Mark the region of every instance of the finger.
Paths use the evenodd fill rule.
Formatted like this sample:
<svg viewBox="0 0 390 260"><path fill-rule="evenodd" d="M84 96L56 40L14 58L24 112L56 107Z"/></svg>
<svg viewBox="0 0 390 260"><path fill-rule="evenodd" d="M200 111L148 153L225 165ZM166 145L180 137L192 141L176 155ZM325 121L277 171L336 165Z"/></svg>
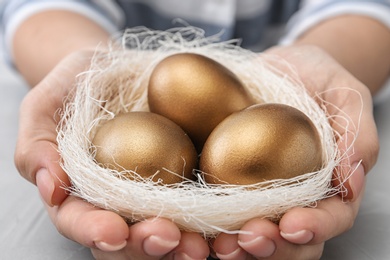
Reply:
<svg viewBox="0 0 390 260"><path fill-rule="evenodd" d="M103 251L117 251L126 246L129 232L128 226L126 223L120 216L113 212L100 209L84 201L73 196L68 196L60 206L56 207L48 207L48 211L53 223L62 235L87 247L94 248L98 248Z"/></svg>
<svg viewBox="0 0 390 260"><path fill-rule="evenodd" d="M180 231L176 225L170 221L162 218L152 218L145 221L140 222L135 224L130 227L130 233L128 241L129 245L127 248L135 257L135 259L158 259L155 257L161 257L167 254L177 247L180 243L181 235Z"/></svg>
<svg viewBox="0 0 390 260"><path fill-rule="evenodd" d="M353 202L345 202L337 195L319 202L317 208L295 208L287 212L281 219L279 224L281 235L287 240L293 243L300 244L317 244L328 240L343 233L351 228L355 219L363 196L363 192L361 192L358 198Z"/></svg>
<svg viewBox="0 0 390 260"><path fill-rule="evenodd" d="M59 108L52 102L43 102L38 88L31 91L22 103L20 117L20 125L17 145L15 152L15 164L22 176L31 182L37 184L43 199L49 205L57 205L65 199L66 195L63 186L69 185L69 181L66 174L59 165L60 156L57 150L56 141L56 122L54 118L55 111ZM50 96L46 99L51 100L58 99L59 97ZM37 174L39 170L39 179L37 179Z"/></svg>
<svg viewBox="0 0 390 260"><path fill-rule="evenodd" d="M247 258L248 254L239 246L238 241L238 235L236 234L232 234L220 233L214 241L212 246L215 253L218 258L222 260L244 260Z"/></svg>
<svg viewBox="0 0 390 260"><path fill-rule="evenodd" d="M97 260L124 260L133 259L126 254L124 249L117 251L113 251L109 252L100 250L95 248L92 248L91 251L92 254L94 259Z"/></svg>
<svg viewBox="0 0 390 260"><path fill-rule="evenodd" d="M240 230L245 232L238 235L238 242L241 248L257 259L264 259L262 258L271 259L319 259L323 250L323 243L308 245L298 245L291 243L280 236L279 228L278 225L267 220L263 219L251 219Z"/></svg>
<svg viewBox="0 0 390 260"><path fill-rule="evenodd" d="M332 116L330 120L331 126L337 133L337 142L341 153L345 153L351 165L356 162L362 161L365 171L369 172L375 164L378 156L379 147L377 130L373 115L373 109L372 98L369 91L365 86L358 82L355 82L355 91L349 90L337 90L326 93L328 100L333 96L337 96L334 107L329 107L329 113L337 116ZM338 93L340 95L334 95Z"/></svg>
<svg viewBox="0 0 390 260"><path fill-rule="evenodd" d="M350 162L351 157L343 159L333 172L333 177L332 181L333 187L336 187L340 192L340 196L346 201L354 202L359 196L363 191L366 179L365 177L366 173L365 169L363 165L362 160L358 161Z"/></svg>
<svg viewBox="0 0 390 260"><path fill-rule="evenodd" d="M128 243L127 247L121 250L114 252L105 252L101 250L97 249L92 249L93 256L97 259L141 259L145 260L168 259L182 260L195 259L205 259L209 256L209 251L208 246L206 242L199 234L183 232L181 238L179 245L172 251L164 256L149 256L144 253L138 250L132 245Z"/></svg>
<svg viewBox="0 0 390 260"><path fill-rule="evenodd" d="M378 137L375 121L374 123L372 98L369 89L358 81L344 69L339 68L335 74L331 78L327 84L334 87L321 93L319 101L326 110L330 124L334 130L341 161L334 171L333 186L338 187L343 186L344 192L341 194L345 199L353 201L358 197L362 189L364 180L364 175L371 170L377 160L379 149ZM344 83L341 87L340 82ZM363 166L358 169L359 165Z"/></svg>
<svg viewBox="0 0 390 260"><path fill-rule="evenodd" d="M368 90L363 87L359 93L351 93L346 104L342 107L343 113L331 122L332 126L339 134L337 142L338 148L342 157L338 167L337 166L334 172L333 184L336 188L343 184L343 192L340 194L347 200L352 201L356 200L362 191L365 179L365 174L369 172L377 160L379 149L378 137L376 127L372 113L372 104ZM364 106L361 111L347 105L350 103L358 103ZM346 117L347 114L351 116Z"/></svg>
<svg viewBox="0 0 390 260"><path fill-rule="evenodd" d="M181 239L179 244L171 255L176 260L201 259L206 259L209 255L209 247L207 242L201 235L196 233L182 232L181 235Z"/></svg>

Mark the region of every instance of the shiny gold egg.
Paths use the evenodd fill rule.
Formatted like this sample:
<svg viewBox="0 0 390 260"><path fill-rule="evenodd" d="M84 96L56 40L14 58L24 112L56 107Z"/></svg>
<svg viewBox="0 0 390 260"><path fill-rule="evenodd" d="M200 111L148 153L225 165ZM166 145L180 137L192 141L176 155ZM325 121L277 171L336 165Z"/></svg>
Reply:
<svg viewBox="0 0 390 260"><path fill-rule="evenodd" d="M254 102L236 75L223 65L214 60L199 54L191 53L179 53L167 57L157 64L150 77L148 89L148 100L150 111L160 114L170 119L179 125L190 136L199 152L210 133L222 120L232 113L240 110L254 104Z"/></svg>
<svg viewBox="0 0 390 260"><path fill-rule="evenodd" d="M197 153L188 135L177 125L170 120L156 114L148 112L130 112L119 115L103 124L97 131L92 142L96 149L95 161L105 167L121 171L125 169L134 171L143 178L148 178L152 177L152 181L157 181L161 179L163 184L168 184L177 183L183 181L183 177L190 179L193 178L192 171L197 166ZM128 177L132 179L137 179L129 175Z"/></svg>
<svg viewBox="0 0 390 260"><path fill-rule="evenodd" d="M287 179L318 170L322 167L322 144L317 130L312 121L301 111L288 105L278 104L262 104L249 107L228 117L218 125L210 135L205 144L200 159L200 170L206 173L205 178L206 182L218 184L224 183L240 185L248 185L274 179Z"/></svg>

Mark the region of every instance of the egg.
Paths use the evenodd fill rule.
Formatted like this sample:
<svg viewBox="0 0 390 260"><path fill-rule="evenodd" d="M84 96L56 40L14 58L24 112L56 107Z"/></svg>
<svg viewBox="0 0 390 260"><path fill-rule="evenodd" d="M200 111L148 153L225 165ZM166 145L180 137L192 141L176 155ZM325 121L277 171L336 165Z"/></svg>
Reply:
<svg viewBox="0 0 390 260"><path fill-rule="evenodd" d="M192 170L197 167L197 153L194 146L186 133L176 124L170 120L154 113L146 112L130 112L121 114L103 124L97 131L92 141L96 149L95 160L104 167L121 171L125 169L134 171L143 178L150 178L154 181L162 180L162 184L171 184L183 181L183 177L190 179L193 178ZM129 173L127 177L134 179Z"/></svg>
<svg viewBox="0 0 390 260"><path fill-rule="evenodd" d="M199 151L201 150L206 139L213 129L225 118L232 113L240 110L254 104L254 101L246 90L238 77L226 67L214 60L205 56L193 53L178 53L165 58L156 65L150 76L148 88L148 102L150 111L165 116L181 126L184 131L186 131Z"/></svg>
<svg viewBox="0 0 390 260"><path fill-rule="evenodd" d="M200 170L205 172L205 181L209 183L220 184L250 185L273 179L287 179L318 170L322 167L322 146L320 136L313 122L302 112L294 107L282 104L267 103L254 105L231 115L219 124L210 135L205 144L200 159Z"/></svg>

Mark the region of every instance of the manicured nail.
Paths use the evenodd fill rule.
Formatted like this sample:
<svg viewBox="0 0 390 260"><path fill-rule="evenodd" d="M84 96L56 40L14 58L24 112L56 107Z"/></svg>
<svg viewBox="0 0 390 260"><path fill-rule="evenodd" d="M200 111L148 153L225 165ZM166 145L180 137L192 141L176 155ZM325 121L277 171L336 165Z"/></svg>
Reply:
<svg viewBox="0 0 390 260"><path fill-rule="evenodd" d="M166 254L176 247L179 243L179 240L174 241L170 241L166 239L163 239L157 236L153 235L152 235L148 237L143 241L143 248L146 254L150 256L161 256Z"/></svg>
<svg viewBox="0 0 390 260"><path fill-rule="evenodd" d="M98 241L94 242L95 246L101 250L110 252L117 251L122 249L127 245L127 241L125 239L125 241L119 244L115 245L109 244L105 242L101 241Z"/></svg>
<svg viewBox="0 0 390 260"><path fill-rule="evenodd" d="M52 197L54 192L55 186L54 180L48 170L44 168L42 168L37 171L36 176L36 183L41 196L46 203L50 206L53 206Z"/></svg>
<svg viewBox="0 0 390 260"><path fill-rule="evenodd" d="M242 250L241 248L238 248L232 252L227 254L223 254L216 252L216 256L220 259L227 260L235 260L246 259L247 253Z"/></svg>
<svg viewBox="0 0 390 260"><path fill-rule="evenodd" d="M305 244L311 241L314 237L314 233L308 230L303 230L293 233L286 233L282 231L280 233L282 237L291 242L299 244Z"/></svg>
<svg viewBox="0 0 390 260"><path fill-rule="evenodd" d="M264 236L260 236L248 241L244 241L238 240L238 244L245 249L246 248L253 247L251 248L256 248L257 251L256 256L259 257L268 257L274 254L276 247L275 242L270 239Z"/></svg>
<svg viewBox="0 0 390 260"><path fill-rule="evenodd" d="M359 195L362 191L364 184L365 173L363 165L360 163L356 163L352 165L352 170L353 172L345 185L348 190L348 192L344 198L350 201L352 201L356 200Z"/></svg>

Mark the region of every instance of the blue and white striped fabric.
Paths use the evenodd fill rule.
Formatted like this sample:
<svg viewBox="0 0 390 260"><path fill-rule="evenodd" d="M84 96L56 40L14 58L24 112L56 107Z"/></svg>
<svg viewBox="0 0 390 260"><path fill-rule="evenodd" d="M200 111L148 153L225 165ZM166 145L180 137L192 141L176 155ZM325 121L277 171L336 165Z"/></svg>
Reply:
<svg viewBox="0 0 390 260"><path fill-rule="evenodd" d="M264 39L264 35L269 28L279 23L285 23L290 19L288 26L288 32L283 38L281 42L285 44L291 43L301 34L317 23L333 16L350 13L363 14L377 19L390 27L390 0L308 0L304 1L292 0L197 0L72 0L4 0L0 7L1 31L6 54L12 53L11 43L15 31L19 24L33 14L47 10L62 9L77 12L95 21L108 31L113 32L129 27L142 25L154 29L167 29L176 25L172 22L178 17L192 25L204 29L207 35L223 32L222 39L238 38L242 39L242 45L246 47L261 43Z"/></svg>
<svg viewBox="0 0 390 260"><path fill-rule="evenodd" d="M368 16L381 22L389 28L390 28L390 0L307 0L302 2L302 8L289 22L287 29L287 34L284 38L283 42L287 44L292 42L303 33L309 29L314 25L326 19L346 14L356 14Z"/></svg>

